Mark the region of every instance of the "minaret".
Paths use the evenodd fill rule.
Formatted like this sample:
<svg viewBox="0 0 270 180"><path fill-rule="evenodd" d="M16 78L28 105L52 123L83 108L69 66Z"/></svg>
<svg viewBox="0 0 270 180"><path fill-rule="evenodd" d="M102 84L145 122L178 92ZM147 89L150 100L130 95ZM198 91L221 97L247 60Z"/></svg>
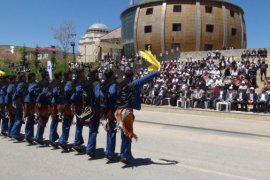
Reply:
<svg viewBox="0 0 270 180"><path fill-rule="evenodd" d="M134 0L130 0L130 6L133 6L134 4Z"/></svg>

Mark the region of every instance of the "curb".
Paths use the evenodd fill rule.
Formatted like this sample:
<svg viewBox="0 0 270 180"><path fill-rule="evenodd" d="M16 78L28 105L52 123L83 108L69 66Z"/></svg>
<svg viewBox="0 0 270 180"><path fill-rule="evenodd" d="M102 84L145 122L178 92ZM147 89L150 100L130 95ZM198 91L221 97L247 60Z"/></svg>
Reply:
<svg viewBox="0 0 270 180"><path fill-rule="evenodd" d="M237 119L249 120L268 121L270 122L270 115L268 114L263 114L247 112L233 112L235 111L230 112L226 112L210 110L196 109L183 109L174 107L164 106L156 106L142 105L142 111L151 111L156 112L173 113L179 114L194 115L202 116L215 117L221 117Z"/></svg>

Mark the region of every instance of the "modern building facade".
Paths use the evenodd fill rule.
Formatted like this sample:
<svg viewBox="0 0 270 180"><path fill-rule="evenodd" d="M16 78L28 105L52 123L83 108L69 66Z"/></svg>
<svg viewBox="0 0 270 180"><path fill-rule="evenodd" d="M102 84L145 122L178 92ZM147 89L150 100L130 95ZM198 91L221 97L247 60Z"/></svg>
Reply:
<svg viewBox="0 0 270 180"><path fill-rule="evenodd" d="M244 12L240 7L225 0L140 0L138 4L134 4L131 0L131 6L121 13L122 29L122 39L123 51L126 56L134 56L139 50L150 49L156 54L169 52L173 49L178 49L181 51L198 51L222 49L229 47L233 47L237 49L246 48L247 44L247 40L246 27L244 17Z"/></svg>

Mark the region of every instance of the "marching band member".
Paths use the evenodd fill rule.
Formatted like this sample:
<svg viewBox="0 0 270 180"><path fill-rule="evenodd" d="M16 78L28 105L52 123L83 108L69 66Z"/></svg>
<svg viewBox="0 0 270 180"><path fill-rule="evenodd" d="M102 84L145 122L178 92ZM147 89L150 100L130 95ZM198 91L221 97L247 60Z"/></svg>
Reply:
<svg viewBox="0 0 270 180"><path fill-rule="evenodd" d="M24 92L26 88L26 77L24 73L22 73L19 75L19 79L16 85L15 91L13 95L13 101L15 105L16 110L15 111L15 121L12 127L11 132L11 137L12 137L18 141L22 141L23 139L20 134L22 123L23 125L23 108Z"/></svg>
<svg viewBox="0 0 270 180"><path fill-rule="evenodd" d="M58 124L61 120L59 117L59 115L62 111L61 110L61 106L63 102L63 98L62 92L63 94L62 81L62 73L55 73L55 80L52 82L51 87L52 97L50 106L51 118L50 133L49 135L50 145L54 147L54 148L58 148L58 143L56 142L59 138L59 136L57 132Z"/></svg>
<svg viewBox="0 0 270 180"><path fill-rule="evenodd" d="M25 132L25 137L26 141L30 144L33 144L34 131L35 119L35 110L38 87L37 83L36 82L36 76L34 73L30 73L29 75L28 73L28 82L26 95L24 98L24 118L26 119Z"/></svg>
<svg viewBox="0 0 270 180"><path fill-rule="evenodd" d="M49 89L50 81L49 83L50 78L48 72L46 71L41 74L42 78L42 79L38 84L40 91L40 92L37 98L36 103L37 103L36 106L38 114L38 123L36 135L36 140L35 140L38 144L42 145L44 144L43 140L43 136L45 129L47 123L49 118L49 109L50 99L49 95L50 95Z"/></svg>
<svg viewBox="0 0 270 180"><path fill-rule="evenodd" d="M63 110L63 115L62 130L62 134L59 139L59 144L64 151L68 150L68 145L67 147L70 130L70 129L73 119L74 114L73 113L71 107L72 103L71 98L73 91L72 74L73 73L69 71L64 74L64 103L62 108Z"/></svg>
<svg viewBox="0 0 270 180"><path fill-rule="evenodd" d="M139 110L141 109L140 92L142 88L143 85L151 81L154 77L158 77L160 75L160 71L155 71L150 73L142 78L133 81L133 71L129 70L128 69L125 73L125 79L120 83L119 88L120 90L117 101L118 107L116 111L115 116L117 120L120 124L122 128L121 135L121 151L120 149L121 162L126 163L124 164L129 164L132 157L131 147L132 139L133 138L137 139L136 135L133 131L133 125L135 118L133 111L134 109Z"/></svg>

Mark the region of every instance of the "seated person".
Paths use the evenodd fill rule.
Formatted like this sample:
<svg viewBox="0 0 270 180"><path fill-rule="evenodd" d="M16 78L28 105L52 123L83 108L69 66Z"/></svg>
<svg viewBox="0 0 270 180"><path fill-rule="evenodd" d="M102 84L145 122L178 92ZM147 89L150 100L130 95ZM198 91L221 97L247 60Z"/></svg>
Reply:
<svg viewBox="0 0 270 180"><path fill-rule="evenodd" d="M191 91L189 86L187 85L186 85L184 90L180 93L180 100L183 101L189 101L191 98Z"/></svg>
<svg viewBox="0 0 270 180"><path fill-rule="evenodd" d="M251 87L250 90L250 92L247 96L248 103L249 105L253 105L253 112L257 112L257 104L258 96L255 92L255 91L254 87Z"/></svg>
<svg viewBox="0 0 270 180"><path fill-rule="evenodd" d="M203 89L202 91L198 85L194 91L193 100L194 104L194 108L201 107L202 107L203 103Z"/></svg>
<svg viewBox="0 0 270 180"><path fill-rule="evenodd" d="M239 92L237 95L237 103L236 107L238 111L238 106L240 103L241 107L241 111L243 111L247 112L247 102L248 98L246 93L246 89L242 88L241 89L240 87Z"/></svg>
<svg viewBox="0 0 270 180"><path fill-rule="evenodd" d="M156 106L157 106L161 105L162 101L166 98L167 92L166 88L164 87L166 86L161 86L161 90L160 88L157 98L156 96L156 103L155 101Z"/></svg>
<svg viewBox="0 0 270 180"><path fill-rule="evenodd" d="M266 90L267 89L263 88L261 93L259 94L258 99L258 108L259 108L261 112L267 113L268 110L269 96L266 92Z"/></svg>
<svg viewBox="0 0 270 180"><path fill-rule="evenodd" d="M226 95L226 97L225 101L231 103L232 110L236 110L236 105L237 93L234 91L232 86L230 86Z"/></svg>
<svg viewBox="0 0 270 180"><path fill-rule="evenodd" d="M177 90L177 86L175 85L173 85L173 87L170 91L170 96L171 94L170 99L170 105L173 106L177 106L177 101L179 97L179 91Z"/></svg>
<svg viewBox="0 0 270 180"><path fill-rule="evenodd" d="M226 97L226 89L225 91L224 86L220 86L219 89L219 90L218 94L215 94L215 97L213 101L212 107L215 109L216 109L216 105L218 102L222 102L225 101Z"/></svg>
<svg viewBox="0 0 270 180"><path fill-rule="evenodd" d="M141 96L140 94L141 98L141 102L144 103L146 102L147 97L148 97L150 92L147 84L146 83L143 87L143 89L141 91Z"/></svg>
<svg viewBox="0 0 270 180"><path fill-rule="evenodd" d="M158 96L158 85L155 85L153 89L150 91L148 96L146 100L146 104L154 104L155 101L157 96Z"/></svg>

